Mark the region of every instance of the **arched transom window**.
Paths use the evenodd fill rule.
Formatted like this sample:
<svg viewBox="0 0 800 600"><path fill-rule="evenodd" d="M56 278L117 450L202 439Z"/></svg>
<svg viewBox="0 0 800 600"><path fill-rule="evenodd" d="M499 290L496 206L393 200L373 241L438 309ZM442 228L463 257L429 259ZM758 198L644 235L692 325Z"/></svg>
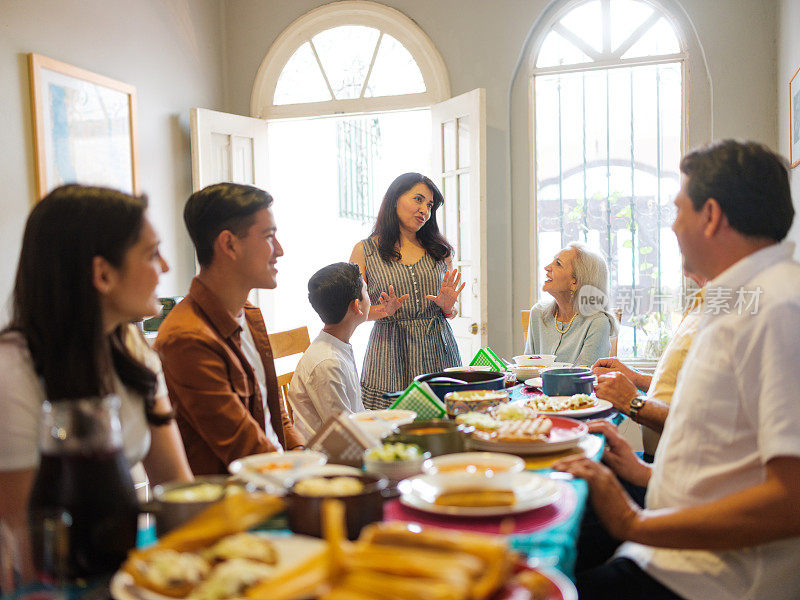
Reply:
<svg viewBox="0 0 800 600"><path fill-rule="evenodd" d="M398 11L373 2L351 1L332 3L310 12L293 23L276 41L263 61L256 78L251 104L252 115L269 118L315 116L343 113L377 112L430 106L449 97L449 82L443 62L431 41L414 22Z"/></svg>
<svg viewBox="0 0 800 600"><path fill-rule="evenodd" d="M539 276L561 246L580 239L603 252L611 270L612 304L624 311L619 354L656 355L673 314L679 309L682 291L681 259L672 230L673 199L679 187L679 164L684 133L684 65L687 48L669 15L654 2L643 0L586 0L565 3L542 37L532 67L534 130L536 232Z"/></svg>

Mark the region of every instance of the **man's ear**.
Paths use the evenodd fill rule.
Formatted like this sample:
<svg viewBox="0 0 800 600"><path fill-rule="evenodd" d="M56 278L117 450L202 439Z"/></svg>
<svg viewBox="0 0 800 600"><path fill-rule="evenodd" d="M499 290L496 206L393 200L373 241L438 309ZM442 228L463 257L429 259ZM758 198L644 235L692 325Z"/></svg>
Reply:
<svg viewBox="0 0 800 600"><path fill-rule="evenodd" d="M103 256L94 256L92 260L92 282L94 286L100 294L104 294L108 293L116 282L117 274L116 270Z"/></svg>
<svg viewBox="0 0 800 600"><path fill-rule="evenodd" d="M703 232L706 238L711 238L718 233L723 226L727 224L727 218L721 208L720 203L713 198L709 198L704 205L702 209L705 221Z"/></svg>
<svg viewBox="0 0 800 600"><path fill-rule="evenodd" d="M231 259L235 259L238 254L238 239L231 231L226 229L220 232L213 243L214 255L223 255Z"/></svg>

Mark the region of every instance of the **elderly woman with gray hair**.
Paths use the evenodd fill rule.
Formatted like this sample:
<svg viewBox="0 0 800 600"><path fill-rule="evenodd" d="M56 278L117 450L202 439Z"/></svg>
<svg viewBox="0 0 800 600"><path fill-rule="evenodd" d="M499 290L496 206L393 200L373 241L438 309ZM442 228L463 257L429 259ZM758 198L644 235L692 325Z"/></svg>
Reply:
<svg viewBox="0 0 800 600"><path fill-rule="evenodd" d="M539 301L531 310L525 354L555 354L556 361L591 366L600 358L610 355L610 339L617 334L617 321L609 312L608 266L602 256L581 242L571 242L555 256L554 261L545 267L546 277L542 289L553 297L553 301Z"/></svg>

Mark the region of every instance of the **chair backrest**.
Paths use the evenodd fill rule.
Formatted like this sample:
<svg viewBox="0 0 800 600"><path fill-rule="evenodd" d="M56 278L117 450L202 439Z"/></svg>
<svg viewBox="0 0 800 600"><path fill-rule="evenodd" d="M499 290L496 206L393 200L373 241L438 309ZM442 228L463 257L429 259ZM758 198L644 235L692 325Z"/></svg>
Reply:
<svg viewBox="0 0 800 600"><path fill-rule="evenodd" d="M523 341L526 343L529 325L530 313L532 312L529 310L521 310L521 316L523 336Z"/></svg>
<svg viewBox="0 0 800 600"><path fill-rule="evenodd" d="M618 344L619 328L617 334L610 339L611 346L610 357L617 357L618 348ZM621 327L621 324L623 312L623 308L618 308L613 311L616 318L618 322L618 327Z"/></svg>
<svg viewBox="0 0 800 600"><path fill-rule="evenodd" d="M310 346L310 339L307 326L303 326L295 329L269 334L269 339L273 354L274 359L279 359L302 353ZM291 407L288 400L288 388L292 378L297 361L294 361L290 371L281 368L280 362L276 364L277 376L278 384L280 388L281 399L287 412L291 415Z"/></svg>

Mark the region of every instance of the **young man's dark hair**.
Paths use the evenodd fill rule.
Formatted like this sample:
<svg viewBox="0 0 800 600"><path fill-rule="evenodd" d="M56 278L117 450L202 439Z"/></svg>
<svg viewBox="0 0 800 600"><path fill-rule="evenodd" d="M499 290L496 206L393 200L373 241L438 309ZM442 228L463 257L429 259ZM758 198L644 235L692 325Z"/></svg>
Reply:
<svg viewBox="0 0 800 600"><path fill-rule="evenodd" d="M681 161L680 170L689 178L687 192L696 211L700 210L709 198L715 198L733 229L744 235L767 238L778 242L785 238L791 226L794 214L785 160L760 143L725 140L688 153Z"/></svg>
<svg viewBox="0 0 800 600"><path fill-rule="evenodd" d="M358 266L352 263L339 262L324 267L312 275L308 283L309 301L324 323L330 325L340 323L345 316L352 300L361 300L363 280Z"/></svg>
<svg viewBox="0 0 800 600"><path fill-rule="evenodd" d="M198 262L202 266L209 266L213 258L213 244L220 232L228 230L238 237L242 237L253 223L255 213L271 206L273 199L268 192L252 186L230 183L221 183L209 186L193 194L188 200L184 210L184 220L191 238L196 249Z"/></svg>

